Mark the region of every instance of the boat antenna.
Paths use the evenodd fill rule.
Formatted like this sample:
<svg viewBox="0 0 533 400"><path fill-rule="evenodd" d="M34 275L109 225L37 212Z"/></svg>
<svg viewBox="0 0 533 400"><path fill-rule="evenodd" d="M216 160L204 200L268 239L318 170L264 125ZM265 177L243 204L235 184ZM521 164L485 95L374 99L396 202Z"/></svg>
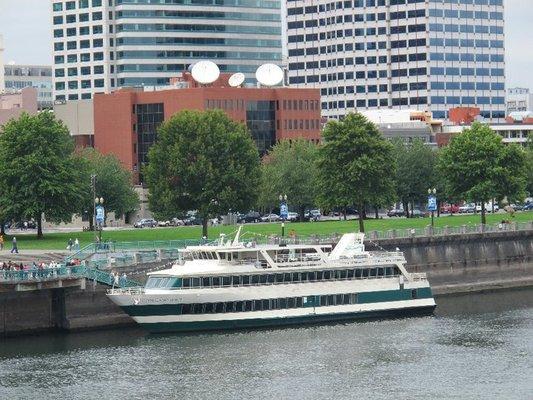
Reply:
<svg viewBox="0 0 533 400"><path fill-rule="evenodd" d="M240 225L237 231L233 240L232 245L238 245L239 243L241 231L243 227L243 225Z"/></svg>

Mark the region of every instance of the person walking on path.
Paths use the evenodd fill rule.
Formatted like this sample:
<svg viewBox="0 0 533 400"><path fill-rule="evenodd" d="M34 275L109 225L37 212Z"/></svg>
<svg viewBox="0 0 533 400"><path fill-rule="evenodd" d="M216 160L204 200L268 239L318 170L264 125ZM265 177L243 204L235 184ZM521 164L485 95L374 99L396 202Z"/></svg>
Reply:
<svg viewBox="0 0 533 400"><path fill-rule="evenodd" d="M17 240L15 236L14 236L12 240L12 246L11 253L17 253L18 255L19 251L18 253Z"/></svg>
<svg viewBox="0 0 533 400"><path fill-rule="evenodd" d="M70 251L73 249L73 242L71 238L69 238L67 246L67 250Z"/></svg>
<svg viewBox="0 0 533 400"><path fill-rule="evenodd" d="M77 237L74 242L74 249L75 251L79 251L80 249L80 245Z"/></svg>
<svg viewBox="0 0 533 400"><path fill-rule="evenodd" d="M3 250L4 244L4 238L2 234L0 234L0 250Z"/></svg>

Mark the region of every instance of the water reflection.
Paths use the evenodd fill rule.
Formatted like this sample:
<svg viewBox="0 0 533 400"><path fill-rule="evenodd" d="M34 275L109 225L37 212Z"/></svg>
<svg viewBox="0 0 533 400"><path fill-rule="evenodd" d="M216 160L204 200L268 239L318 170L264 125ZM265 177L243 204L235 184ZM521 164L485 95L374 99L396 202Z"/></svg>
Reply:
<svg viewBox="0 0 533 400"><path fill-rule="evenodd" d="M525 399L532 393L533 308L521 308L530 294L515 292L508 296L515 297L519 308L500 309L502 303L511 304L506 296L461 297L462 303L450 298L440 301L437 316L431 317L273 329L179 335L148 335L136 329L90 332L67 335L44 335L0 341L0 399L52 398L57 399L150 399L159 397L166 399L287 399L347 399L367 397L374 399L447 399L451 398L468 399L490 398ZM497 303L497 310L469 313L475 306L492 302Z"/></svg>

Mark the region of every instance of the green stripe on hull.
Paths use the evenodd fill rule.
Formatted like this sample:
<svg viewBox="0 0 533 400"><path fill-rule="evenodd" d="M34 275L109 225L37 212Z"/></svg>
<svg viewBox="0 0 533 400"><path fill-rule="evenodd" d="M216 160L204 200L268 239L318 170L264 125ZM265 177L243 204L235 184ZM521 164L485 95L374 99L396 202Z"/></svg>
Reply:
<svg viewBox="0 0 533 400"><path fill-rule="evenodd" d="M397 301L412 300L412 289L395 290L391 290L357 293L357 304L363 304ZM176 315L181 315L181 304L159 304L157 305L148 305L122 306L122 309L131 316L153 316ZM429 287L416 289L416 299L432 298L432 293ZM315 307L320 307L320 305L316 303Z"/></svg>
<svg viewBox="0 0 533 400"><path fill-rule="evenodd" d="M415 316L432 315L435 306L425 306L423 307L413 307L401 309L372 311L350 313L319 315L304 316L283 318L259 319L234 320L216 321L180 322L141 324L140 325L151 333L187 332L197 331L220 330L275 327L293 325L323 323L332 323L349 320L363 320Z"/></svg>

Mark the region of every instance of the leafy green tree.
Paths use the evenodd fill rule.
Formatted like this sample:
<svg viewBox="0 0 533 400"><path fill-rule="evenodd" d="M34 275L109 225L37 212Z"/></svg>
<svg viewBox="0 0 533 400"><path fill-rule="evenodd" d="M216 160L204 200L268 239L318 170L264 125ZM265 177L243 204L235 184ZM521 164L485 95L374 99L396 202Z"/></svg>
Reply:
<svg viewBox="0 0 533 400"><path fill-rule="evenodd" d="M526 162L527 182L526 191L528 192L529 196L533 196L533 134L529 134L526 150Z"/></svg>
<svg viewBox="0 0 533 400"><path fill-rule="evenodd" d="M524 150L515 145L504 145L501 137L497 134L487 125L475 122L472 126L453 138L448 146L442 149L438 162L438 169L443 178L447 193L454 198L461 198L467 201L481 203L481 223L486 224L485 204L493 199L501 199L507 196L510 200L521 199L525 195L526 177L526 160Z"/></svg>
<svg viewBox="0 0 533 400"><path fill-rule="evenodd" d="M94 199L91 176L95 175L95 192L96 196L104 198L104 205L107 213L114 212L116 217L118 218L129 212L133 211L139 206L139 198L133 187L133 181L132 174L122 166L119 160L113 155L104 155L93 149L87 148L77 154L78 160L84 174L83 178L84 196L83 202L79 204L79 213L88 213L90 228L93 229L93 220L94 212L93 203Z"/></svg>
<svg viewBox="0 0 533 400"><path fill-rule="evenodd" d="M314 206L316 197L316 190L317 168L316 163L318 152L317 145L305 139L297 139L295 140L283 140L276 144L267 155L262 166L262 181L260 198L262 205L269 208L279 203L279 194L287 195L288 205L297 208L302 220L306 207Z"/></svg>
<svg viewBox="0 0 533 400"><path fill-rule="evenodd" d="M24 113L17 119L12 119L3 126L3 132L0 136L0 207L5 215L18 219L34 219L37 223L37 237L42 238L42 214L49 221L57 223L71 221L71 216L75 214L83 197L83 188L81 182L82 173L74 155L74 143L66 127L49 112L43 112L33 116Z"/></svg>
<svg viewBox="0 0 533 400"><path fill-rule="evenodd" d="M350 114L341 121L330 120L323 131L324 144L320 147L318 164L319 170L319 187L321 191L321 198L331 205L335 204L340 205L355 204L359 211L359 230L364 233L363 209L367 206L375 204L380 199L393 197L394 191L395 162L393 152L393 145L383 138L377 127L360 114Z"/></svg>
<svg viewBox="0 0 533 400"><path fill-rule="evenodd" d="M402 203L407 216L409 216L409 204L413 204L416 202L424 202L427 197L427 190L436 186L435 170L436 152L419 139L415 139L412 143L405 143L401 138L393 141L394 147L394 151L397 167L395 181L396 192L399 198Z"/></svg>
<svg viewBox="0 0 533 400"><path fill-rule="evenodd" d="M226 213L230 210L246 210L255 204L260 177L259 158L257 149L245 126L232 120L222 110L196 111L185 110L176 114L159 127L157 141L149 150L149 163L144 171L149 190L149 204L156 217L170 217L191 210L197 210L203 221L203 236L207 236L207 222L210 217Z"/></svg>

